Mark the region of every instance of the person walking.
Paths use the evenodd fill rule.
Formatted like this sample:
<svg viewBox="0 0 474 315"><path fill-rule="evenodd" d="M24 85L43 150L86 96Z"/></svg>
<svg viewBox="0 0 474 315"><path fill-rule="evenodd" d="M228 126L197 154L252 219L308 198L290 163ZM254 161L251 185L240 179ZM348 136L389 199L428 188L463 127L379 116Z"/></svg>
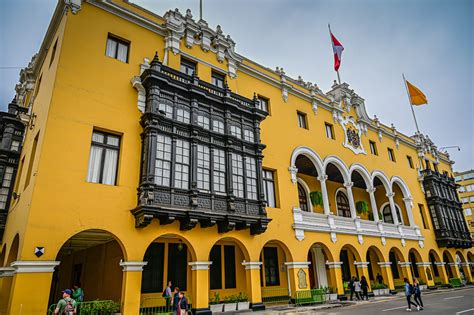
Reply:
<svg viewBox="0 0 474 315"><path fill-rule="evenodd" d="M413 287L414 286L410 284L407 278L404 278L405 288L405 293L408 306L409 307L405 310L407 311L411 311L411 305L414 305L417 309L418 310L420 309L418 305L419 304L414 303L411 301L411 297L414 291Z"/></svg>
<svg viewBox="0 0 474 315"><path fill-rule="evenodd" d="M84 300L84 292L81 286L80 282L77 282L74 286L72 291L72 295L71 297L77 302L83 302Z"/></svg>
<svg viewBox="0 0 474 315"><path fill-rule="evenodd" d="M423 303L421 297L421 292L420 285L417 279L418 278L414 278L413 284L414 288L414 300L418 305L421 310L423 310Z"/></svg>
<svg viewBox="0 0 474 315"><path fill-rule="evenodd" d="M368 283L364 275L363 277L362 275L360 283L362 291L362 300L363 300L365 296L366 301L367 300L369 300L368 293L368 287L369 289Z"/></svg>
<svg viewBox="0 0 474 315"><path fill-rule="evenodd" d="M362 291L361 287L361 283L358 278L355 278L354 285L354 289L357 300L362 300L361 291Z"/></svg>
<svg viewBox="0 0 474 315"><path fill-rule="evenodd" d="M167 286L163 292L162 296L165 298L166 306L166 310L169 311L170 309L171 304L172 292L171 288L172 286L172 282L170 281L169 280Z"/></svg>
<svg viewBox="0 0 474 315"><path fill-rule="evenodd" d="M383 284L383 279L382 275L379 274L381 273L377 273L376 280L377 280L379 284Z"/></svg>
<svg viewBox="0 0 474 315"><path fill-rule="evenodd" d="M76 307L76 302L75 300L71 298L72 292L72 290L68 289L66 289L62 291L63 295L62 298L57 304L56 308L54 312L55 315L59 314L62 315L75 315L77 310Z"/></svg>
<svg viewBox="0 0 474 315"><path fill-rule="evenodd" d="M178 309L178 315L186 315L186 313L188 309L188 302L186 297L185 297L183 292L179 292Z"/></svg>
<svg viewBox="0 0 474 315"><path fill-rule="evenodd" d="M354 283L355 281L355 277L353 276L349 282L348 286L350 290L350 298L351 302L353 300L353 296L355 291Z"/></svg>
<svg viewBox="0 0 474 315"><path fill-rule="evenodd" d="M173 297L172 302L173 315L178 315L179 301L180 297L179 296L179 288L177 287L174 288L174 293Z"/></svg>

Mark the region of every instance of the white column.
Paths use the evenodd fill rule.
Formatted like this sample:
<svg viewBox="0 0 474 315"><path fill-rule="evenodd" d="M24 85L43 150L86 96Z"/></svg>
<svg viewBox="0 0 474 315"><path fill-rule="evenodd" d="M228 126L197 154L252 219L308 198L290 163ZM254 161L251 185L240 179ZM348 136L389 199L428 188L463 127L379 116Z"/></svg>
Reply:
<svg viewBox="0 0 474 315"><path fill-rule="evenodd" d="M318 246L313 246L312 250L314 259L314 266L313 266L316 273L318 285L318 287L328 287L327 275L325 266L325 262L324 255L322 251L322 248Z"/></svg>
<svg viewBox="0 0 474 315"><path fill-rule="evenodd" d="M390 206L393 219L394 224L397 225L399 224L398 216L397 215L394 201L394 197L395 193L391 192L389 193L387 193L386 196L388 197Z"/></svg>
<svg viewBox="0 0 474 315"><path fill-rule="evenodd" d="M322 192L323 202L324 214L329 214L330 212L330 210L328 196L326 184L326 179L327 181L328 177L327 175L320 175L322 176L318 176L317 178L320 182Z"/></svg>
<svg viewBox="0 0 474 315"><path fill-rule="evenodd" d="M380 219L375 197L375 193L376 189L375 187L370 187L367 189L366 190L369 194L371 206L374 219L375 222L378 222Z"/></svg>
<svg viewBox="0 0 474 315"><path fill-rule="evenodd" d="M407 213L409 221L409 225L411 226L415 226L415 222L414 221L412 207L413 209L413 205L412 198L410 197L406 197L408 198L403 198L403 200L405 204L405 206Z"/></svg>
<svg viewBox="0 0 474 315"><path fill-rule="evenodd" d="M353 182L346 182L348 183L344 183L344 187L346 188L348 200L352 218L356 218L357 214L356 213L355 203L354 201L352 192Z"/></svg>

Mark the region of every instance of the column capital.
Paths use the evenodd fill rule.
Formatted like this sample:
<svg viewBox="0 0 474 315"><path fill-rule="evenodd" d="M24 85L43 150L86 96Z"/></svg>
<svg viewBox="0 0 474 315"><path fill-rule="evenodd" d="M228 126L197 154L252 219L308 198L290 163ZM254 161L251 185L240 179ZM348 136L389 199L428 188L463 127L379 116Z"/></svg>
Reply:
<svg viewBox="0 0 474 315"><path fill-rule="evenodd" d="M431 263L429 262L417 262L416 265L422 267L430 267L431 265Z"/></svg>
<svg viewBox="0 0 474 315"><path fill-rule="evenodd" d="M386 196L389 198L393 198L395 195L395 193L393 192L389 192L391 193L386 193Z"/></svg>
<svg viewBox="0 0 474 315"><path fill-rule="evenodd" d="M191 270L195 271L196 270L209 270L209 266L213 263L210 261L195 261L193 262L189 262L188 265L191 266Z"/></svg>
<svg viewBox="0 0 474 315"><path fill-rule="evenodd" d="M11 267L15 269L14 273L50 273L54 272L55 267L59 265L61 261L15 261L11 263Z"/></svg>
<svg viewBox="0 0 474 315"><path fill-rule="evenodd" d="M354 261L354 265L359 268L368 268L368 265L371 263L366 261L364 262L360 262Z"/></svg>
<svg viewBox="0 0 474 315"><path fill-rule="evenodd" d="M389 262L380 262L376 263L378 264L380 268L387 268L391 267L392 263L393 262L387 261Z"/></svg>
<svg viewBox="0 0 474 315"><path fill-rule="evenodd" d="M352 188L354 184L353 182L346 182L342 185L344 185L344 187L348 188Z"/></svg>
<svg viewBox="0 0 474 315"><path fill-rule="evenodd" d="M365 190L369 193L375 193L376 189L376 187L370 187Z"/></svg>
<svg viewBox="0 0 474 315"><path fill-rule="evenodd" d="M406 268L411 267L411 262L403 262L399 261L398 264L400 267L404 267Z"/></svg>
<svg viewBox="0 0 474 315"><path fill-rule="evenodd" d="M410 196L403 198L403 201L408 202L410 202L414 199Z"/></svg>
<svg viewBox="0 0 474 315"><path fill-rule="evenodd" d="M444 266L447 264L444 262L435 262L434 264L437 266Z"/></svg>
<svg viewBox="0 0 474 315"><path fill-rule="evenodd" d="M449 266L458 266L458 264L454 262L450 263L452 262L448 263Z"/></svg>
<svg viewBox="0 0 474 315"><path fill-rule="evenodd" d="M328 175L321 175L316 178L320 181L326 181L328 179Z"/></svg>
<svg viewBox="0 0 474 315"><path fill-rule="evenodd" d="M262 262L258 261L243 261L242 264L245 268L245 270L260 270L261 268Z"/></svg>
<svg viewBox="0 0 474 315"><path fill-rule="evenodd" d="M308 266L312 263L310 262L284 262L285 266L289 269L293 269L308 268Z"/></svg>
<svg viewBox="0 0 474 315"><path fill-rule="evenodd" d="M344 262L332 262L326 261L326 265L327 265L329 269L336 269L341 268L341 267L343 263Z"/></svg>
<svg viewBox="0 0 474 315"><path fill-rule="evenodd" d="M148 264L148 262L140 261L122 261L122 259L119 263L119 264L122 268L122 271L127 272L141 272L143 271L143 267Z"/></svg>
<svg viewBox="0 0 474 315"><path fill-rule="evenodd" d="M14 275L15 269L16 268L10 267L0 267L0 278L5 277L12 277Z"/></svg>
<svg viewBox="0 0 474 315"><path fill-rule="evenodd" d="M295 166L293 165L288 168L288 169L290 173L291 176L291 180L293 184L296 184L297 182L297 176L298 168Z"/></svg>

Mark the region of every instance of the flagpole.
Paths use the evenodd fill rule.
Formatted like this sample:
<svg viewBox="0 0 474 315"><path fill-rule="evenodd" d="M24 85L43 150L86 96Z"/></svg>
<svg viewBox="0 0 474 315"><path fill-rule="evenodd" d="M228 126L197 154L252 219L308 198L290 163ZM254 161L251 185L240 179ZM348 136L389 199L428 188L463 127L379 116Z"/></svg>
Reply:
<svg viewBox="0 0 474 315"><path fill-rule="evenodd" d="M330 24L328 22L328 27L329 31L330 39L332 46L334 52L334 44L331 36L332 32L331 34ZM336 74L337 72L338 83L341 84L341 81L339 72L337 69Z"/></svg>
<svg viewBox="0 0 474 315"><path fill-rule="evenodd" d="M412 105L411 100L408 88L407 82L403 73L402 74L402 75L408 98L410 105L411 110L412 112L416 127L418 134L420 134L420 132L417 121L413 107L413 103Z"/></svg>

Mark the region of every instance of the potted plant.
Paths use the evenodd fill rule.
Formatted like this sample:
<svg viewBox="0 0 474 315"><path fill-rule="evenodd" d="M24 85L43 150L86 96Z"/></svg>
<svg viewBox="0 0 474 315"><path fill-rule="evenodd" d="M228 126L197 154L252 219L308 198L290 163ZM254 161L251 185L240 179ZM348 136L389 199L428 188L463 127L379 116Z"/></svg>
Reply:
<svg viewBox="0 0 474 315"><path fill-rule="evenodd" d="M359 215L363 214L367 214L369 210L368 209L368 203L365 201L359 201L357 202L356 203L356 208L357 212Z"/></svg>
<svg viewBox="0 0 474 315"><path fill-rule="evenodd" d="M328 286L328 290L329 300L332 301L337 301L338 299L338 297L337 290L333 288L329 287Z"/></svg>
<svg viewBox="0 0 474 315"><path fill-rule="evenodd" d="M426 284L423 280L419 280L420 291L421 290L425 290L427 289L427 285Z"/></svg>
<svg viewBox="0 0 474 315"><path fill-rule="evenodd" d="M224 298L224 307L223 311L225 312L230 311L236 311L237 309L237 301L236 296L232 295L231 295Z"/></svg>
<svg viewBox="0 0 474 315"><path fill-rule="evenodd" d="M372 291L374 295L375 296L388 295L389 293L389 289L387 289L386 285L378 283L374 283L372 286Z"/></svg>
<svg viewBox="0 0 474 315"><path fill-rule="evenodd" d="M313 206L323 205L323 201L322 194L320 191L312 191L314 192L310 192L310 199Z"/></svg>
<svg viewBox="0 0 474 315"><path fill-rule="evenodd" d="M222 312L223 310L223 305L220 300L220 295L217 291L214 295L214 298L211 298L209 302L210 308L210 309L213 313L216 312Z"/></svg>
<svg viewBox="0 0 474 315"><path fill-rule="evenodd" d="M238 302L237 306L237 310L248 310L250 307L250 303L249 303L247 295L244 293L240 292L237 298L238 298L237 302Z"/></svg>

